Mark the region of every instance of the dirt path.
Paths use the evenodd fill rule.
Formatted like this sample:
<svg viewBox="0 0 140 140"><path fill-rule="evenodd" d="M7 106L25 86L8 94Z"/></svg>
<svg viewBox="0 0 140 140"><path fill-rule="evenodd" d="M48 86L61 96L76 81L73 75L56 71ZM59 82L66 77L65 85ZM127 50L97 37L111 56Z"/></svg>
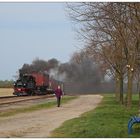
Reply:
<svg viewBox="0 0 140 140"><path fill-rule="evenodd" d="M0 118L0 137L31 137L29 138L35 137L39 138L40 137L46 137L50 136L50 132L61 125L64 121L80 116L83 113L95 108L101 100L102 98L102 96L98 95L83 95L78 98L69 102L69 103L62 105L60 108L56 107L33 112L31 113L25 113L19 114L15 116L4 118Z"/></svg>

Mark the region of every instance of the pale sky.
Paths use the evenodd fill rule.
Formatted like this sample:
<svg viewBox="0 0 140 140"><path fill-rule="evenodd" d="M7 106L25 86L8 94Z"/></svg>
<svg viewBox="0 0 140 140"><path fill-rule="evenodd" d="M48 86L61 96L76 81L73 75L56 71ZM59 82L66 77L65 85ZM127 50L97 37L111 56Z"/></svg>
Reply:
<svg viewBox="0 0 140 140"><path fill-rule="evenodd" d="M50 58L55 58L62 62L68 62L73 52L77 50L76 46L78 42L76 39L75 33L72 28L72 24L65 10L65 3L0 3L0 48L1 52L0 57L0 80L12 79L20 67L21 68L24 63L30 64L34 58L39 58L45 60L52 59Z"/></svg>

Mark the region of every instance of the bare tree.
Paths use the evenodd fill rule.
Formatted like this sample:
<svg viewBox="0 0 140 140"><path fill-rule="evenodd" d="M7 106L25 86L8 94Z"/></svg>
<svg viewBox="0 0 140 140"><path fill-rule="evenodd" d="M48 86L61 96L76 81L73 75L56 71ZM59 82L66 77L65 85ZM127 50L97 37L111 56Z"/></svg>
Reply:
<svg viewBox="0 0 140 140"><path fill-rule="evenodd" d="M140 15L139 8L140 10L139 3L112 3L108 2L110 3L86 3L68 4L69 13L70 15L71 19L81 24L80 25L81 30L80 34L84 37L88 44L88 49L91 54L92 51L92 55L96 56L96 58L100 58L101 63L105 62L108 63L108 67L114 74L116 78L116 82L119 78L120 87L120 100L122 104L123 102L123 82L124 74L127 72L128 89L127 94L127 108L131 107L132 93L132 85L134 72L136 68L135 69L135 64L137 59L136 55L139 45L139 31L140 33L139 26L139 19Z"/></svg>

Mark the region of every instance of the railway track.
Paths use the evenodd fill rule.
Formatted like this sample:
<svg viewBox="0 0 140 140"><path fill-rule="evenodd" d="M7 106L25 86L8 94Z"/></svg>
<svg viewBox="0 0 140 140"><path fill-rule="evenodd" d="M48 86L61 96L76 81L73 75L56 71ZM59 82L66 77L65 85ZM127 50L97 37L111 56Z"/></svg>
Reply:
<svg viewBox="0 0 140 140"><path fill-rule="evenodd" d="M54 95L42 95L38 96L19 96L21 97L15 96L10 96L0 97L0 105L10 104L14 103L23 102L31 100L35 100L39 99L50 98L54 97Z"/></svg>
<svg viewBox="0 0 140 140"><path fill-rule="evenodd" d="M18 96L2 96L1 95L0 100L2 99L9 98L14 98Z"/></svg>

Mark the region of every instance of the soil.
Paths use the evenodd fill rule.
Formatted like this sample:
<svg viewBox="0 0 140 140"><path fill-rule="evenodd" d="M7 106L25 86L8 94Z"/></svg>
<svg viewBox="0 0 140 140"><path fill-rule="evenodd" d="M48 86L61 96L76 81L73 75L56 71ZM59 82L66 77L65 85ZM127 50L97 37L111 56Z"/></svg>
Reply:
<svg viewBox="0 0 140 140"><path fill-rule="evenodd" d="M54 107L49 109L45 109L28 113L23 113L8 117L0 118L0 136L1 138L5 137L19 137L26 138L24 137L31 138L46 138L51 136L51 131L60 126L64 121L74 118L78 117L83 113L93 109L97 107L97 105L101 102L102 98L102 96L100 95L82 95L78 98L73 100L65 104L61 104L63 105L60 107Z"/></svg>

